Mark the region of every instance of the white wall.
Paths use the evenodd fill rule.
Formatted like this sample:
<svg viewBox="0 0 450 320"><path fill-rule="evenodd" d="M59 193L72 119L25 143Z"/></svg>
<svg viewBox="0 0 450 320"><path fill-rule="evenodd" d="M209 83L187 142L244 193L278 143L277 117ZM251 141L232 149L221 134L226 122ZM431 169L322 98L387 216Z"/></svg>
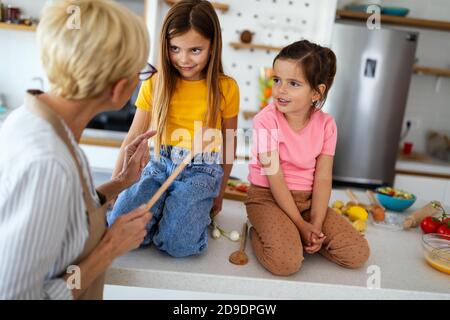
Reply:
<svg viewBox="0 0 450 320"><path fill-rule="evenodd" d="M7 106L11 108L15 108L21 105L23 101L24 92L28 89L33 88L41 89L40 82L32 79L37 77L43 79L44 83L44 89L48 90L48 82L40 63L39 54L36 43L36 33L23 31L0 29L0 94L4 94ZM39 17L42 10L47 0L11 0L5 1L1 1L21 8L23 14L34 18ZM144 0L119 0L137 14L144 15Z"/></svg>
<svg viewBox="0 0 450 320"><path fill-rule="evenodd" d="M409 134L406 140L414 142L413 150L421 152L425 152L426 140L426 134L428 130L436 130L440 132L445 132L450 136L450 78L439 78L434 76L418 75L413 75L405 115L405 120L412 120L413 125ZM409 27L403 27L395 26L395 28L420 32L417 53L417 64L430 67L450 69L450 32L435 30L421 29ZM437 20L450 21L450 1L446 0L380 0L381 6L397 6L406 7L410 9L409 17ZM339 0L338 7L340 8L349 3L353 2L353 0Z"/></svg>

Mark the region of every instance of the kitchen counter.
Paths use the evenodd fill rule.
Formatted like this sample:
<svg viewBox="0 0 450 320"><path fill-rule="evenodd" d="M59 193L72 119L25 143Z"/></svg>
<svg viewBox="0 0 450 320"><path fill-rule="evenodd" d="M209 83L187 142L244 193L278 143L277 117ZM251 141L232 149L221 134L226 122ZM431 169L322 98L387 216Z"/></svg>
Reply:
<svg viewBox="0 0 450 320"><path fill-rule="evenodd" d="M437 178L450 179L450 164L443 161L435 160L426 161L426 162L418 160L407 160L399 158L396 163L396 174L406 174Z"/></svg>
<svg viewBox="0 0 450 320"><path fill-rule="evenodd" d="M228 262L229 254L238 249L238 243L234 243L223 237L217 240L210 239L208 251L199 256L178 259L172 258L153 248L138 249L116 260L107 273L107 283L111 285L200 292L215 294L227 294L270 299L450 299L449 276L429 267L423 258L421 244L421 233L419 229L404 231L394 231L373 226L370 222L365 235L371 246L371 256L365 267L355 270L345 269L330 262L318 254L306 256L300 272L289 277L274 276L264 269L257 261L248 242L246 251L249 256L249 263L244 266L235 266ZM222 213L218 217L217 221L220 226L228 230L241 230L242 224L246 219L245 208L242 202L225 200ZM369 289L366 284L373 271L372 267L380 271L381 276L380 289ZM332 201L339 199L347 199L343 190L333 190ZM409 213L425 203L419 203L409 209Z"/></svg>

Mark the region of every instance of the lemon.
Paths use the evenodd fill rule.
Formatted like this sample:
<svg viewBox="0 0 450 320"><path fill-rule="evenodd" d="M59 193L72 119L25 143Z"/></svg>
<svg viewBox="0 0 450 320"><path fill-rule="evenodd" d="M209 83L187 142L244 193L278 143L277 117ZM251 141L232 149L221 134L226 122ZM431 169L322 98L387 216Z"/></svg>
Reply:
<svg viewBox="0 0 450 320"><path fill-rule="evenodd" d="M367 211L363 208L359 206L352 206L347 210L347 214L349 217L351 221L362 220L362 221L366 221L368 217L368 215Z"/></svg>
<svg viewBox="0 0 450 320"><path fill-rule="evenodd" d="M342 211L340 209L333 207L333 210L337 213L341 215L342 215Z"/></svg>
<svg viewBox="0 0 450 320"><path fill-rule="evenodd" d="M332 208L337 209L342 209L340 208L344 207L344 202L340 200L335 201L332 205Z"/></svg>
<svg viewBox="0 0 450 320"><path fill-rule="evenodd" d="M367 226L365 221L361 220L357 220L355 221L354 221L352 225L353 225L354 228L360 232L364 232L366 230Z"/></svg>

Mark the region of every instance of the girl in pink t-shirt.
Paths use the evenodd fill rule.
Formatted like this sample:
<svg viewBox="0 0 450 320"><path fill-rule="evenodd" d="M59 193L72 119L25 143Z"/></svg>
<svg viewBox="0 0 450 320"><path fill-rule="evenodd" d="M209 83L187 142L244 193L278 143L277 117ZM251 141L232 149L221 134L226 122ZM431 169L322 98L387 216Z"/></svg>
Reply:
<svg viewBox="0 0 450 320"><path fill-rule="evenodd" d="M367 260L370 252L367 241L344 218L328 207L332 186L332 167L337 138L336 123L332 117L321 110L333 82L336 71L336 57L332 50L303 40L294 43L284 48L274 60L273 86L272 93L274 102L266 107L253 120L253 135L252 160L249 166L249 180L251 184L246 202L247 213L252 226L250 233L251 242L256 255L261 264L274 274L287 275L297 272L300 268L303 260L303 250L310 254L318 252L330 260L345 267L354 268L362 266Z"/></svg>

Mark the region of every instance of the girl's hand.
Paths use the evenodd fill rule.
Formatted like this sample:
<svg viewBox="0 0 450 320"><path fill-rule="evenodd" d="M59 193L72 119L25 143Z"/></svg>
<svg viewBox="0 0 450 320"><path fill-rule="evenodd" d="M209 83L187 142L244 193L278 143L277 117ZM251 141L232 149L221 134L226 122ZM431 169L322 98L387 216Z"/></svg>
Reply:
<svg viewBox="0 0 450 320"><path fill-rule="evenodd" d="M325 235L321 232L322 231L313 225L305 221L303 221L299 227L299 231L301 236L302 243L303 243L305 247L310 247L310 246L318 244L323 237L322 243L325 237Z"/></svg>
<svg viewBox="0 0 450 320"><path fill-rule="evenodd" d="M321 248L323 243L326 238L325 234L323 237L317 237L316 234L312 233L311 237L312 243L310 246L304 246L305 251L310 254L312 254L318 252Z"/></svg>
<svg viewBox="0 0 450 320"><path fill-rule="evenodd" d="M212 206L211 213L211 218L215 217L222 209L223 199L223 195L220 195L214 199L213 208Z"/></svg>
<svg viewBox="0 0 450 320"><path fill-rule="evenodd" d="M101 242L110 248L111 252L111 258L114 259L126 253L131 250L138 248L144 239L147 233L146 226L153 216L144 206L139 208L138 208L127 214L120 216L106 233Z"/></svg>
<svg viewBox="0 0 450 320"><path fill-rule="evenodd" d="M156 131L149 131L145 133L140 135L133 140L133 142L125 147L125 155L122 170L119 174L117 178L122 185L123 189L127 188L137 182L139 179L143 170L147 164L150 158L150 154L149 150L148 141L149 138L156 134Z"/></svg>

